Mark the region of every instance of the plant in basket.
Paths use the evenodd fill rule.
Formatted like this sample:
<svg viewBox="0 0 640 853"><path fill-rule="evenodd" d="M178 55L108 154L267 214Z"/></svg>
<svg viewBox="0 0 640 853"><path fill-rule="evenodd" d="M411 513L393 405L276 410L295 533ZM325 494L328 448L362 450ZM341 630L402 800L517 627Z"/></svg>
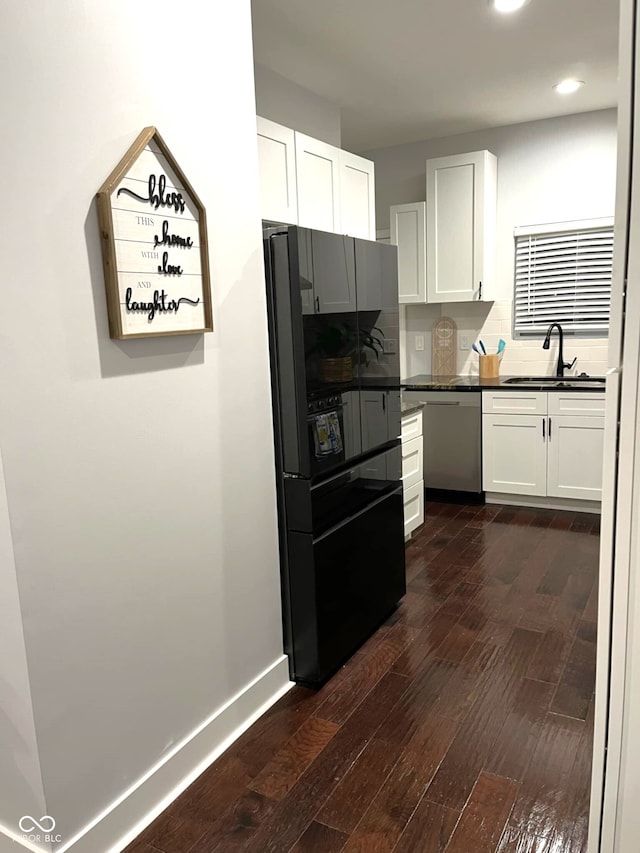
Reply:
<svg viewBox="0 0 640 853"><path fill-rule="evenodd" d="M311 353L317 354L319 358L319 377L324 382L344 382L352 380L354 362L369 365L369 357L372 352L377 360L383 349L382 338L384 333L375 326L371 331L358 330L352 325L342 322L323 324L318 327Z"/></svg>

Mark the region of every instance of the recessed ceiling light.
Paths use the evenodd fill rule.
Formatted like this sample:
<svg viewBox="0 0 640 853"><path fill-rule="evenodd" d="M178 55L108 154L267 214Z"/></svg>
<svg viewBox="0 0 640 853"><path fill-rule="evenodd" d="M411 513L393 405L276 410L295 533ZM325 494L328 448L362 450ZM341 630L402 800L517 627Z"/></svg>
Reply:
<svg viewBox="0 0 640 853"><path fill-rule="evenodd" d="M575 92L581 88L584 84L584 81L573 79L566 79L552 86L558 94L570 94Z"/></svg>
<svg viewBox="0 0 640 853"><path fill-rule="evenodd" d="M523 7L528 0L493 0L493 5L496 11L503 13L508 13L516 11Z"/></svg>

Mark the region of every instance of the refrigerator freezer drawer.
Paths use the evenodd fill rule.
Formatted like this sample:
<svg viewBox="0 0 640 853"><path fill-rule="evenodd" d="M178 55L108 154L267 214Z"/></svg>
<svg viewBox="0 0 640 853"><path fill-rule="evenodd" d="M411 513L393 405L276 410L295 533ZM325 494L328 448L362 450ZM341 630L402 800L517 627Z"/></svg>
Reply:
<svg viewBox="0 0 640 853"><path fill-rule="evenodd" d="M384 620L405 593L405 575L402 491L400 487L355 516L337 525L315 541L311 534L291 532L288 537L289 563L296 570L289 573L292 624L291 643L292 678L299 682L320 685L357 649Z"/></svg>

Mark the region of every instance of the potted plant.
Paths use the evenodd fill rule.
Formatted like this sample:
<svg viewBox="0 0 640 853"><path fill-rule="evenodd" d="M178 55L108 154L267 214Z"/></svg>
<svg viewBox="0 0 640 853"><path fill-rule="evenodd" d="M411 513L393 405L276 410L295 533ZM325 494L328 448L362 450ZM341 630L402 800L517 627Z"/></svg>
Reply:
<svg viewBox="0 0 640 853"><path fill-rule="evenodd" d="M318 328L311 352L319 356L319 378L325 382L344 382L352 380L354 359L358 363L369 364L369 357L372 352L377 360L383 349L382 337L384 332L374 326L371 331L358 330L352 325L341 322L323 324Z"/></svg>

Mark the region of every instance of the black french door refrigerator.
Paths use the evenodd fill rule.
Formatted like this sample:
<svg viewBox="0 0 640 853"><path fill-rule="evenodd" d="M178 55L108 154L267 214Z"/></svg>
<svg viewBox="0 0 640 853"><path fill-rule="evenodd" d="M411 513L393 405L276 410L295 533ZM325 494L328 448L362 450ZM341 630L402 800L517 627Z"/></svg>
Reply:
<svg viewBox="0 0 640 853"><path fill-rule="evenodd" d="M291 679L313 686L322 685L385 619L405 593L404 537L400 437L400 391L398 341L397 251L394 246L292 226L266 227L264 233L278 501L285 650L289 656Z"/></svg>

